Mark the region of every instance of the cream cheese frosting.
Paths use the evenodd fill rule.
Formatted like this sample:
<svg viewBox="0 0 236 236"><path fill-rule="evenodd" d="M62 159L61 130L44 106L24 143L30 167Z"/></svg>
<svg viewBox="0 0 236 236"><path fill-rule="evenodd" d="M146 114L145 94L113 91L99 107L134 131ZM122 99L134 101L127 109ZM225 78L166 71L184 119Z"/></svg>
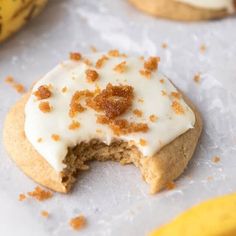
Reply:
<svg viewBox="0 0 236 236"><path fill-rule="evenodd" d="M194 113L181 97L177 98L170 95L178 92L171 82L162 74L157 71L153 71L149 79L140 73L144 66L144 59L137 57L113 57L107 55L108 59L100 69L97 69L93 66L87 64L82 61L69 60L59 64L36 83L33 88L30 96L25 107L25 133L28 140L43 158L58 172L62 171L65 166L63 162L69 147L75 146L81 142L88 142L92 139L97 139L108 145L115 140L132 141L144 156L152 156L164 146L194 126L195 122L195 117ZM71 99L75 92L87 89L94 90L98 87L104 89L108 83L115 85L128 85L133 87L134 91L133 107L120 116L131 122L142 122L148 124L149 130L146 132L141 132L117 135L107 125L96 123L97 112L89 108L72 118L68 115ZM42 101L48 101L53 110L47 113L42 112L39 108L40 101L35 97L34 92L42 85L49 85L52 96ZM86 69L95 69L99 75L99 79L93 83L86 81ZM97 60L103 55L99 53L94 53L85 57L95 65ZM124 60L126 63L126 69L123 73L119 73L113 69ZM177 101L184 111L180 114L173 109L173 103ZM80 123L80 128L73 130L68 128L72 121L76 121ZM133 113L134 108L142 111L143 114L140 118ZM51 138L53 134L61 138L57 141ZM157 120L150 120L150 116L157 117ZM145 146L139 140L145 140Z"/></svg>
<svg viewBox="0 0 236 236"><path fill-rule="evenodd" d="M208 9L217 10L225 9L229 12L231 13L234 12L234 1L232 0L174 0L176 1L188 4L193 6L196 7Z"/></svg>

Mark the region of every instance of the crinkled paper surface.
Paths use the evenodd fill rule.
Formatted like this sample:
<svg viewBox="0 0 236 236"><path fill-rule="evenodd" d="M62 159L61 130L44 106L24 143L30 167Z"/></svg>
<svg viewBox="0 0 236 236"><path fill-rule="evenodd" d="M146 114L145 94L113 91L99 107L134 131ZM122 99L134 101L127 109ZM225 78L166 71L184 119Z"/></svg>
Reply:
<svg viewBox="0 0 236 236"><path fill-rule="evenodd" d="M153 196L148 195L148 187L142 179L138 170L133 165L123 166L113 162L101 163L94 162L91 166L91 170L81 174L73 192L67 196L60 194L55 194L51 200L39 203L30 199L23 202L18 202L18 193L31 191L37 185L23 174L8 157L1 142L0 155L0 235L8 236L13 235L78 235L69 228L68 222L71 217L82 213L88 218L88 226L79 234L100 236L111 235L144 235L154 228L167 222L185 209L201 201L218 195L236 191L236 74L236 18L230 18L218 21L195 23L187 23L173 22L157 19L143 14L130 6L126 0L49 0L49 4L43 13L23 30L8 41L0 46L0 123L2 131L4 118L10 106L21 97L3 81L7 75L11 75L29 89L33 82L38 79L59 62L68 57L68 52L78 50L84 53L89 52L91 44L101 51L116 48L127 53L141 55L161 55L161 63L160 70L173 80L175 84L189 96L201 111L204 122L204 130L197 150L186 171L176 183L177 187L171 191L164 191ZM195 73L202 73L201 81L198 85L193 80ZM46 220L40 216L41 210L47 210L51 216ZM211 160L213 156L219 156L222 160L215 165ZM204 43L207 52L203 53L199 49ZM169 46L165 49L161 48L163 43Z"/></svg>

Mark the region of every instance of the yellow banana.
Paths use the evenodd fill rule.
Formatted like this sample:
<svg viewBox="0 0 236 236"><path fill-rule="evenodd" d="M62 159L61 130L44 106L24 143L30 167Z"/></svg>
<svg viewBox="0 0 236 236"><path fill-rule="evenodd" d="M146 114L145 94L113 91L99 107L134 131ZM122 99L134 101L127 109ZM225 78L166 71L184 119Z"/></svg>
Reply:
<svg viewBox="0 0 236 236"><path fill-rule="evenodd" d="M10 36L19 29L28 21L33 17L37 15L43 8L47 2L47 0L0 0L0 42L4 41L4 40Z"/></svg>
<svg viewBox="0 0 236 236"><path fill-rule="evenodd" d="M236 192L225 196L216 198L202 203L188 210L171 222L157 230L152 232L149 236L236 236Z"/></svg>

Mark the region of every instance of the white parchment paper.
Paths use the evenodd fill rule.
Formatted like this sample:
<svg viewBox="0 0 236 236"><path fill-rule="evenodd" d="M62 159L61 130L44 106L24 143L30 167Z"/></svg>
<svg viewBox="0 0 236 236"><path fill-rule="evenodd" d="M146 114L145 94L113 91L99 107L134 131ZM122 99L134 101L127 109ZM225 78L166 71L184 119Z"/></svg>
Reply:
<svg viewBox="0 0 236 236"><path fill-rule="evenodd" d="M148 187L142 179L138 170L131 165L123 167L116 163L92 163L90 171L81 174L73 192L67 196L60 194L55 194L51 200L40 203L30 199L24 202L18 202L17 198L19 193L31 191L36 184L23 174L8 157L1 142L0 156L0 235L8 236L13 235L78 235L69 228L68 223L70 218L81 213L85 215L88 220L88 226L78 234L82 235L144 235L155 227L167 222L185 209L201 201L218 195L236 191L236 75L236 18L230 18L218 21L195 23L187 23L173 22L157 19L143 14L135 9L125 0L49 0L49 4L43 13L23 30L8 41L0 46L0 127L2 131L4 118L10 106L21 97L3 81L7 75L11 75L29 89L32 83L43 75L55 65L67 57L68 52L78 50L84 53L90 52L90 45L96 46L100 51L117 48L126 53L141 55L161 55L161 63L160 70L173 80L175 84L189 96L201 111L204 122L204 129L198 149L184 174L178 179L176 188L171 191L165 191L153 196L148 195ZM193 82L193 76L197 73L202 73L200 84ZM40 210L47 210L50 214L49 219L45 219L40 216ZM216 155L222 159L218 164L212 163L211 158ZM202 53L200 49L202 44L206 45L206 52ZM167 43L168 47L163 50L162 43Z"/></svg>

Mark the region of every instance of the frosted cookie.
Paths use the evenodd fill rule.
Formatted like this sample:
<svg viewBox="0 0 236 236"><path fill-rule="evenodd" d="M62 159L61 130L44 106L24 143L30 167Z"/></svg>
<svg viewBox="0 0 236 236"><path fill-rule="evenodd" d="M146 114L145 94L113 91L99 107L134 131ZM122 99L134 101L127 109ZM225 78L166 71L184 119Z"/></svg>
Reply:
<svg viewBox="0 0 236 236"><path fill-rule="evenodd" d="M144 0L146 1L140 0L128 0L139 9L149 14L160 17L175 20L191 21L206 20L222 18L231 15L235 13L236 5L236 0Z"/></svg>
<svg viewBox="0 0 236 236"><path fill-rule="evenodd" d="M35 84L31 92L25 95L8 113L4 126L4 141L6 149L12 158L23 171L35 181L53 190L61 192L68 192L74 183L78 172L89 168L89 161L94 160L104 161L109 160L118 161L122 164L132 163L139 168L144 179L150 186L150 192L155 193L163 188L171 181L175 179L182 173L193 154L201 132L202 124L199 113L189 100L182 95L166 77L158 71L159 58L155 57L145 58L129 57L114 50L104 54L99 53L83 56L78 53L72 53L70 59L58 65Z"/></svg>

